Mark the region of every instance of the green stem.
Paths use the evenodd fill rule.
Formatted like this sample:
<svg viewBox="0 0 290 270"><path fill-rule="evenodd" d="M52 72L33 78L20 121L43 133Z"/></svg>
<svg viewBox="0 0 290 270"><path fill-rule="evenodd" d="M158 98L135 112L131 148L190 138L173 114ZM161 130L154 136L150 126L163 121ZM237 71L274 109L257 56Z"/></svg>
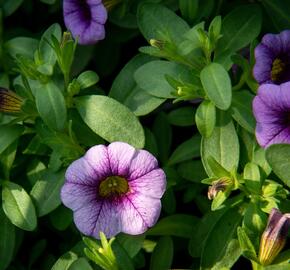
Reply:
<svg viewBox="0 0 290 270"><path fill-rule="evenodd" d="M263 270L264 268L264 267L256 262L251 260L252 268L254 270Z"/></svg>

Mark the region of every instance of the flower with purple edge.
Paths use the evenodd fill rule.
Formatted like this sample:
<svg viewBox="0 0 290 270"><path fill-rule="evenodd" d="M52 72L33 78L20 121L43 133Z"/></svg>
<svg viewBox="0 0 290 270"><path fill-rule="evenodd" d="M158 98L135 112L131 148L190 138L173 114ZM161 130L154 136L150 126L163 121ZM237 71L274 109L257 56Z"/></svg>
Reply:
<svg viewBox="0 0 290 270"><path fill-rule="evenodd" d="M285 245L288 232L290 225L290 219L289 214L282 214L277 208L273 208L269 216L267 225L261 237L259 255L259 260L262 265L267 265L271 263L279 253Z"/></svg>
<svg viewBox="0 0 290 270"><path fill-rule="evenodd" d="M259 84L268 83L278 84L290 81L290 30L285 30L278 34L267 34L263 37L261 42L255 49L255 56L256 62L254 66L253 73L254 77Z"/></svg>
<svg viewBox="0 0 290 270"><path fill-rule="evenodd" d="M93 44L105 38L105 30L104 25L107 19L107 11L101 0L63 0L63 9L64 21L66 26L71 32L74 38L77 39L79 44Z"/></svg>
<svg viewBox="0 0 290 270"><path fill-rule="evenodd" d="M290 143L290 82L287 82L280 85L266 84L261 85L258 89L257 95L253 101L253 112L256 119L256 128L255 132L258 143L263 147L267 147L272 144L283 143Z"/></svg>
<svg viewBox="0 0 290 270"><path fill-rule="evenodd" d="M74 221L77 227L83 234L99 238L99 232L102 231L109 238L121 232L134 235L143 233L150 227L156 223L161 211L161 204L160 199L165 191L166 185L166 176L162 169L158 168L158 163L155 157L145 150L138 150L126 143L120 142L113 142L107 146L99 145L90 148L83 157L75 161L68 167L65 177L65 182L61 190L61 199L65 206L73 210L74 214Z"/></svg>

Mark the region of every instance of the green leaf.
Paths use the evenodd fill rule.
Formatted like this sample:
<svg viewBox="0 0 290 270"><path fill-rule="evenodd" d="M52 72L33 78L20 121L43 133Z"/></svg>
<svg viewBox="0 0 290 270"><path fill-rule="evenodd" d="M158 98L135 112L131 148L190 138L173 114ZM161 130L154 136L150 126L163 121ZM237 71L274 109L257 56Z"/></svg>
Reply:
<svg viewBox="0 0 290 270"><path fill-rule="evenodd" d="M204 270L221 269L222 267L226 267L230 268L241 255L241 251L237 243L236 236L236 230L241 221L242 217L237 208L230 208L218 221L208 235L203 246L201 257L201 267L200 269Z"/></svg>
<svg viewBox="0 0 290 270"><path fill-rule="evenodd" d="M93 270L93 269L89 263L85 258L80 258L76 260L69 266L69 270Z"/></svg>
<svg viewBox="0 0 290 270"><path fill-rule="evenodd" d="M10 171L12 166L15 159L18 144L18 140L17 140L5 149L0 156L0 172L3 172L2 178L3 176L5 180L10 178Z"/></svg>
<svg viewBox="0 0 290 270"><path fill-rule="evenodd" d="M14 251L15 241L15 228L8 219L5 215L1 207L0 208L0 221L1 219L0 226L0 270L5 270L10 263L12 259Z"/></svg>
<svg viewBox="0 0 290 270"><path fill-rule="evenodd" d="M237 134L234 126L232 120L231 122L230 115L226 112L221 112L221 110L218 114L216 127L215 127L211 137L207 138L202 137L201 148L201 152L202 160L205 169L209 177L215 176L215 172L212 171L208 163L208 157L211 156L224 168L228 171L230 171L234 168L237 168L239 163L239 142Z"/></svg>
<svg viewBox="0 0 290 270"><path fill-rule="evenodd" d="M195 115L195 120L197 128L201 135L207 138L211 136L212 133L215 126L216 120L216 109L213 103L209 101L205 100L199 105Z"/></svg>
<svg viewBox="0 0 290 270"><path fill-rule="evenodd" d="M221 178L227 176L227 177L231 177L231 175L229 171L228 171L211 156L210 155L207 159L207 163L210 168L213 173L214 171L214 176Z"/></svg>
<svg viewBox="0 0 290 270"><path fill-rule="evenodd" d="M27 57L32 59L34 55L34 51L38 48L38 40L32 38L24 37L15 37L15 38L8 40L4 45L5 50L13 57L14 57L14 59L17 54L26 56ZM7 2L11 2L9 1L4 1Z"/></svg>
<svg viewBox="0 0 290 270"><path fill-rule="evenodd" d="M20 185L10 182L5 182L2 192L2 203L3 209L6 215L14 225L24 230L31 231L35 229L37 225L36 215L34 206L30 197L26 192Z"/></svg>
<svg viewBox="0 0 290 270"><path fill-rule="evenodd" d="M51 212L61 204L60 195L60 190L64 182L64 171L62 171L55 173L51 171L47 170L43 175L41 179L37 181L30 192L31 196L34 200L36 207L38 216L40 217L45 215Z"/></svg>
<svg viewBox="0 0 290 270"><path fill-rule="evenodd" d="M167 117L167 116L164 112L160 112L157 116L154 122L153 127L153 132L155 136L157 144L158 150L159 159L160 159L162 163L166 163L168 159L170 151L172 140L172 131L171 127L168 122Z"/></svg>
<svg viewBox="0 0 290 270"><path fill-rule="evenodd" d="M155 59L146 55L139 54L130 60L124 67L115 79L113 83L110 91L109 96L115 99L124 105L126 105L135 115L139 116L148 114L156 108L165 101L165 99L156 97L148 93L143 89L138 86L134 78L134 73L139 67L148 62Z"/></svg>
<svg viewBox="0 0 290 270"><path fill-rule="evenodd" d="M232 110L232 116L237 122L240 125L248 131L253 134L254 134L256 122L253 115L252 108L252 103L254 96L247 91L241 91L239 92L234 92L233 95L231 110Z"/></svg>
<svg viewBox="0 0 290 270"><path fill-rule="evenodd" d="M205 172L201 161L199 160L194 160L192 161L188 161L180 163L177 168L178 174L184 178L185 179L196 183L200 183L203 178L204 180L207 176Z"/></svg>
<svg viewBox="0 0 290 270"><path fill-rule="evenodd" d="M117 264L120 269L121 270L134 270L134 267L133 262L126 251L118 241L114 241L112 244L112 248L117 261Z"/></svg>
<svg viewBox="0 0 290 270"><path fill-rule="evenodd" d="M192 78L192 75L189 69L182 65L173 62L158 60L152 61L143 65L136 70L134 77L139 87L145 90L149 94L161 98L173 98L177 97L173 95L172 92L177 91L166 81L165 75L169 75L177 80L184 82L191 82Z"/></svg>
<svg viewBox="0 0 290 270"><path fill-rule="evenodd" d="M58 208L49 215L51 223L56 229L60 231L64 231L72 222L73 219L72 212L71 210L61 205Z"/></svg>
<svg viewBox="0 0 290 270"><path fill-rule="evenodd" d="M238 227L237 232L238 238L240 245L243 254L247 259L257 261L257 257L255 248L253 244L249 238L245 231L242 227Z"/></svg>
<svg viewBox="0 0 290 270"><path fill-rule="evenodd" d="M14 13L20 6L22 4L24 0L11 0L7 1L3 1L3 3L1 7L1 9L3 9L5 17L7 17Z"/></svg>
<svg viewBox="0 0 290 270"><path fill-rule="evenodd" d="M288 144L275 144L273 145L272 145L266 149L266 159L271 167L274 173L289 187L290 187L290 172L289 168L290 156L290 145Z"/></svg>
<svg viewBox="0 0 290 270"><path fill-rule="evenodd" d="M176 236L184 238L190 238L193 233L195 229L199 219L198 218L191 215L180 214L176 214L174 215L168 216L162 219L152 228L148 230L146 234L149 235L159 235L159 236L163 235Z"/></svg>
<svg viewBox="0 0 290 270"><path fill-rule="evenodd" d="M69 270L71 265L74 264L72 263L78 259L78 258L76 254L70 251L61 256L55 263L52 267L51 270Z"/></svg>
<svg viewBox="0 0 290 270"><path fill-rule="evenodd" d="M159 239L159 240L151 256L150 265L150 270L166 270L171 268L171 266L173 259L174 248L172 239L168 236L164 236Z"/></svg>
<svg viewBox="0 0 290 270"><path fill-rule="evenodd" d="M126 142L132 145L137 148L144 148L145 139L144 132L142 127L136 116L126 107L117 101L111 98L104 96L90 95L92 96L84 96L75 98L77 108L81 116L84 121L93 131L106 140L110 142L117 141L121 141Z"/></svg>
<svg viewBox="0 0 290 270"><path fill-rule="evenodd" d="M19 125L10 125L12 126L7 125L3 125L1 126L0 127L0 154L2 154L12 143L16 141L17 137L18 139L22 133L24 129L23 126Z"/></svg>
<svg viewBox="0 0 290 270"><path fill-rule="evenodd" d="M233 53L246 46L256 38L260 32L261 26L262 21L261 10L259 6L254 4L249 5L239 6L230 12L223 20L222 25L222 29L221 33L222 37L219 41L217 47L215 57L215 61L221 63L227 70L231 65L231 60L230 58Z"/></svg>
<svg viewBox="0 0 290 270"><path fill-rule="evenodd" d="M137 15L138 25L140 30L144 37L148 40L153 39L170 41L178 45L182 40L182 35L190 29L187 23L174 13L174 12L163 6L154 4L147 3L140 6L138 10Z"/></svg>
<svg viewBox="0 0 290 270"><path fill-rule="evenodd" d="M94 85L99 81L99 76L93 71L89 71L89 70L82 73L77 77L77 81L79 84L81 89L84 89Z"/></svg>
<svg viewBox="0 0 290 270"><path fill-rule="evenodd" d="M117 240L123 247L131 258L135 257L142 247L145 236L144 234L140 235L132 235L122 234L118 234L117 239Z"/></svg>
<svg viewBox="0 0 290 270"><path fill-rule="evenodd" d="M194 125L195 121L194 117L196 109L192 107L180 107L182 108L175 109L168 113L168 120L171 125L180 126L190 126Z"/></svg>
<svg viewBox="0 0 290 270"><path fill-rule="evenodd" d="M290 20L290 13L289 0L288 1L282 0L277 0L273 1L269 0L265 0L261 2L261 3L268 14L270 19L271 19L275 27L278 31L281 31L289 28Z"/></svg>
<svg viewBox="0 0 290 270"><path fill-rule="evenodd" d="M66 110L66 106L63 94L62 94L60 89L51 81L49 83L41 85L41 88L38 88L35 94L36 102L37 109L41 117L48 127L52 129L61 131L65 128L67 114Z"/></svg>
<svg viewBox="0 0 290 270"><path fill-rule="evenodd" d="M200 76L201 82L204 89L208 97L218 108L222 110L226 110L230 107L232 98L231 83L229 76L227 72L224 67L217 63L211 63L202 70Z"/></svg>
<svg viewBox="0 0 290 270"><path fill-rule="evenodd" d="M53 35L59 42L61 39L61 28L59 24L55 23L56 24L51 25L44 33L41 38L39 44L39 51L41 58L42 63L51 65L53 67L56 61L56 55L54 49L49 45L51 44L47 43L51 41L51 36Z"/></svg>
<svg viewBox="0 0 290 270"><path fill-rule="evenodd" d="M190 159L195 158L200 156L200 136L196 135L190 139L180 144L174 151L170 157L168 163L168 165L172 166L173 165Z"/></svg>

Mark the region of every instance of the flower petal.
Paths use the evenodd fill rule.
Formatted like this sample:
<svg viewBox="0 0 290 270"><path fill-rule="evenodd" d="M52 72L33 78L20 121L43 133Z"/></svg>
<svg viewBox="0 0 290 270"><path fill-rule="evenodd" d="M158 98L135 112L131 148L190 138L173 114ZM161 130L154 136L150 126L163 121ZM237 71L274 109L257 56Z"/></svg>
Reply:
<svg viewBox="0 0 290 270"><path fill-rule="evenodd" d="M128 180L130 181L138 178L144 175L157 168L158 168L158 162L156 158L146 150L138 150L131 163L130 167Z"/></svg>
<svg viewBox="0 0 290 270"><path fill-rule="evenodd" d="M105 178L110 175L111 175L110 163L107 150L107 147L103 145L98 145L90 148L85 155L84 158L86 160L93 170L95 174L95 179L97 179L101 180Z"/></svg>
<svg viewBox="0 0 290 270"><path fill-rule="evenodd" d="M166 189L166 177L164 171L161 169L154 169L148 173L136 179L129 182L130 189L133 193L136 192L141 193L146 196L149 196L153 198L161 198L164 193Z"/></svg>
<svg viewBox="0 0 290 270"><path fill-rule="evenodd" d="M97 200L97 192L95 187L91 186L73 183L66 182L63 186L61 190L61 199L64 205L69 208L73 210L77 210L77 209L81 208L89 203L93 202Z"/></svg>
<svg viewBox="0 0 290 270"><path fill-rule="evenodd" d="M97 181L98 177L95 173L94 169L90 165L84 158L80 158L72 163L68 168L65 174L65 178L67 182L85 185L95 185L96 181Z"/></svg>
<svg viewBox="0 0 290 270"><path fill-rule="evenodd" d="M128 196L122 199L122 204L118 205L118 211L121 217L122 232L134 235L144 233L148 228L153 226L157 221L160 214L161 208L161 204L160 199L151 198L139 193L135 193L134 195Z"/></svg>
<svg viewBox="0 0 290 270"><path fill-rule="evenodd" d="M112 175L116 175L128 177L127 176L130 169L132 160L136 153L136 152L135 148L128 144L123 142L112 142L108 147L108 153L110 164Z"/></svg>
<svg viewBox="0 0 290 270"><path fill-rule="evenodd" d="M102 200L104 201L92 202L74 212L74 221L77 227L83 234L87 235L92 236L99 239L100 238L99 233L101 231L105 233L106 237L110 238L115 235L121 231L120 221L119 217L116 212L116 208L112 206L110 202Z"/></svg>

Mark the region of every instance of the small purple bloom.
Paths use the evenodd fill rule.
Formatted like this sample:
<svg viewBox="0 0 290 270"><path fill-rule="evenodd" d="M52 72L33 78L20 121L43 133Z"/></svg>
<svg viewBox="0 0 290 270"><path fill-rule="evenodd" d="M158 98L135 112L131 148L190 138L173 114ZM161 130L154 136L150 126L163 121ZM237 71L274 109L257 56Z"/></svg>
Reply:
<svg viewBox="0 0 290 270"><path fill-rule="evenodd" d="M257 95L253 101L253 112L257 122L256 127L256 137L259 144L263 147L267 147L272 144L283 143L290 143L290 82L287 82L280 85L266 84L261 85L258 89Z"/></svg>
<svg viewBox="0 0 290 270"><path fill-rule="evenodd" d="M255 56L256 62L253 71L254 78L256 79L259 84L268 83L278 84L290 81L290 30L286 30L278 34L267 34L263 37L262 41L255 49Z"/></svg>
<svg viewBox="0 0 290 270"><path fill-rule="evenodd" d="M83 157L73 162L68 168L65 176L66 180L61 192L61 198L64 205L70 208L74 211L74 221L78 229L84 234L98 238L100 231L104 232L106 236L110 238L120 232L134 235L144 233L147 229L155 224L160 214L161 208L161 204L160 199L165 191L166 185L166 177L162 169L158 168L158 163L155 157L145 150L138 150L126 143L120 142L114 142L107 146L99 145L90 148Z"/></svg>
<svg viewBox="0 0 290 270"><path fill-rule="evenodd" d="M104 39L105 35L105 30L104 25L107 19L107 11L103 4L101 0L63 0L63 7L64 21L67 28L71 31L74 38L78 38L79 44L93 44L100 40Z"/></svg>
<svg viewBox="0 0 290 270"><path fill-rule="evenodd" d="M262 235L260 243L259 260L262 265L267 265L271 263L276 257L285 245L288 232L290 224L289 214L282 214L277 208L273 208L269 216L267 225L265 230Z"/></svg>

